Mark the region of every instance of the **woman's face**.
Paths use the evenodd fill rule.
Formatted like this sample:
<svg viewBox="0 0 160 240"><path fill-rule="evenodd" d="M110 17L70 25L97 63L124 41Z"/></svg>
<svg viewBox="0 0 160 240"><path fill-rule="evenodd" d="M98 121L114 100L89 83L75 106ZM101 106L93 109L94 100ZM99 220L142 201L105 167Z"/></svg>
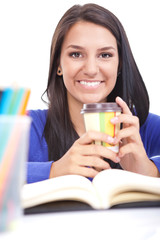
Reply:
<svg viewBox="0 0 160 240"><path fill-rule="evenodd" d="M76 102L81 104L85 103L102 102L106 101L106 97L111 93L116 83L119 60L118 52L117 43L115 38L109 30L104 27L88 22L84 21L80 21L72 26L67 33L64 39L62 46L60 60L60 66L63 76L64 83L66 87L69 104L70 103Z"/></svg>

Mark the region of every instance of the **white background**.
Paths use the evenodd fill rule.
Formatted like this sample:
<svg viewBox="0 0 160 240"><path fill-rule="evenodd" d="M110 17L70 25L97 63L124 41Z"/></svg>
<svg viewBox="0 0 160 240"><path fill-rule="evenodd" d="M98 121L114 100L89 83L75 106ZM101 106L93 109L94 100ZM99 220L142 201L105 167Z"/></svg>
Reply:
<svg viewBox="0 0 160 240"><path fill-rule="evenodd" d="M41 96L46 88L48 76L50 48L51 41L54 30L58 22L66 10L74 4L83 4L89 2L85 0L24 0L0 0L0 86L17 85L31 88L31 94L27 109L42 109L48 107L41 101ZM91 2L104 6L114 13L119 19L125 28L131 47L132 51L149 93L151 102L150 111L160 115L160 94L159 90L160 82L160 9L159 0L99 0Z"/></svg>

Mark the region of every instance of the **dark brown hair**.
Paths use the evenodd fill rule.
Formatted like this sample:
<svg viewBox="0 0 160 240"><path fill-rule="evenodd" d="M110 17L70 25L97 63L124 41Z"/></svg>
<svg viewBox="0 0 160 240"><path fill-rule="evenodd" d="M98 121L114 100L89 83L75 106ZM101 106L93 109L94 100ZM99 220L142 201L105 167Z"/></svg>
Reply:
<svg viewBox="0 0 160 240"><path fill-rule="evenodd" d="M44 135L48 144L49 160L53 160L55 161L62 157L78 137L70 118L68 107L66 89L63 82L63 77L57 75L57 69L59 65L61 48L64 38L67 32L72 25L79 21L88 21L102 26L108 29L113 34L117 41L119 56L119 73L115 87L107 98L108 103L114 101L117 96L119 96L127 103L133 114L136 114L139 118L141 126L145 121L149 111L149 99L147 91L142 78L135 62L124 28L116 16L106 9L96 4L86 4L82 6L76 4L68 10L63 16L59 22L55 30L52 41L50 57L50 64L47 90L43 93L47 93L49 106L47 119L44 131Z"/></svg>

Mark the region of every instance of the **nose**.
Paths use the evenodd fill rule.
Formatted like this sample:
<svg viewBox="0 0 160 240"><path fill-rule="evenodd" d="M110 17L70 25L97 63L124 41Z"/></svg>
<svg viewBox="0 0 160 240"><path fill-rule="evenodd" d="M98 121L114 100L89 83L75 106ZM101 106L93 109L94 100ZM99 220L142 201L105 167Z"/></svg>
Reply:
<svg viewBox="0 0 160 240"><path fill-rule="evenodd" d="M85 62L84 65L84 74L90 76L90 77L94 77L99 71L99 68L96 58L92 57L88 57Z"/></svg>

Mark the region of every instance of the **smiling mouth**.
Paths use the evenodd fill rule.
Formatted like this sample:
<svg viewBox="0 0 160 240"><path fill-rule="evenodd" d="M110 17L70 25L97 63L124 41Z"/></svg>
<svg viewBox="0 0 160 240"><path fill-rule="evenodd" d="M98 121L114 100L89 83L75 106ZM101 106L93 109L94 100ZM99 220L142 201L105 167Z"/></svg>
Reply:
<svg viewBox="0 0 160 240"><path fill-rule="evenodd" d="M79 81L80 84L85 86L92 87L99 86L101 83L101 81Z"/></svg>

